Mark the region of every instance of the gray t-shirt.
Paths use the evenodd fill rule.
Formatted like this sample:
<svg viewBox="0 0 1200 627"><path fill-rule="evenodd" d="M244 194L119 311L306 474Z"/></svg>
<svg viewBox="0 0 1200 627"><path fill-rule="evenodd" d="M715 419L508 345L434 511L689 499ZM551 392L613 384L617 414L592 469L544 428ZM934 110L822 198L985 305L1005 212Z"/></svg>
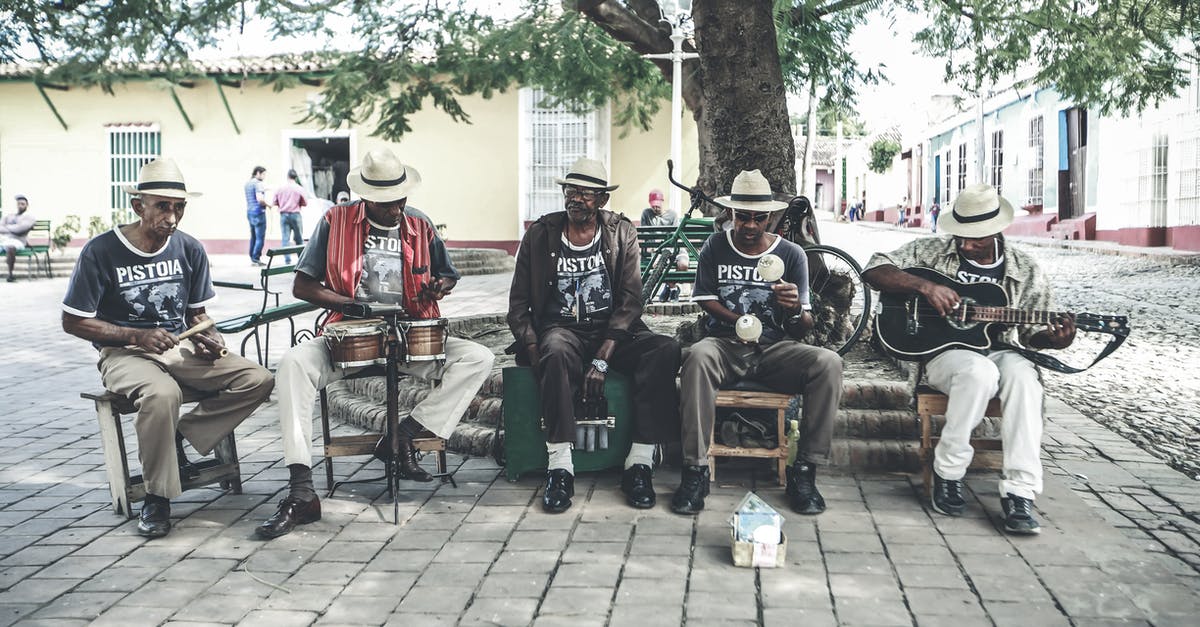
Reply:
<svg viewBox="0 0 1200 627"><path fill-rule="evenodd" d="M732 241L733 230L716 232L708 239L700 252L695 286L693 292L693 301L715 300L739 315L751 314L757 316L764 325L760 343L769 344L786 338L782 323L787 316L775 299L771 285L758 274L757 265L762 256L771 253L781 257L785 270L782 280L797 285L803 310L811 309L808 281L807 259L801 247L779 236L767 250L757 255L749 255L737 250ZM734 336L733 326L709 316L707 332L711 335L721 337Z"/></svg>
<svg viewBox="0 0 1200 627"><path fill-rule="evenodd" d="M600 231L597 230L595 237L587 246L578 247L571 243L564 232L562 239L562 246L557 265L557 291L554 299L547 303L547 319L553 323L568 324L585 320L607 320L611 314L612 304L612 290L609 276L601 249Z"/></svg>
<svg viewBox="0 0 1200 627"><path fill-rule="evenodd" d="M118 227L94 238L85 245L74 268L62 306L63 311L84 318L95 318L120 326L138 328L162 328L177 335L186 328L186 309L202 308L216 299L212 285L207 254L201 244L190 235L176 231L162 248L152 253L141 251L126 239Z"/></svg>

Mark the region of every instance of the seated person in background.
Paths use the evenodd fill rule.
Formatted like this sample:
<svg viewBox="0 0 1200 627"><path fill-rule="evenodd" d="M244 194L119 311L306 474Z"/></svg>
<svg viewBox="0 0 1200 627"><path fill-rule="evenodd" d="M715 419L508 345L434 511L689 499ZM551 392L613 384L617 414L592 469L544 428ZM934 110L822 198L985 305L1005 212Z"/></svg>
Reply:
<svg viewBox="0 0 1200 627"><path fill-rule="evenodd" d="M677 432L678 410L675 377L679 367L680 347L674 339L651 332L642 320L640 253L635 227L623 215L602 209L617 185L608 185L606 169L599 161L583 158L575 162L566 176L555 181L563 187L565 210L544 215L528 229L519 247L510 293L507 321L514 336L518 360L532 365L540 386L542 415L547 431L548 469L542 508L555 514L569 509L574 494L572 445L576 440L575 396L594 397L603 396L605 377L610 365L633 380L633 444L625 462L621 485L632 508L650 508L656 503L651 471L655 444L670 441Z"/></svg>
<svg viewBox="0 0 1200 627"><path fill-rule="evenodd" d="M649 192L648 201L650 206L644 209L641 215L640 226L675 226L678 222L678 216L675 211L665 209L664 204L665 199L662 191L658 189L653 189ZM660 302L679 301L679 289L676 283L664 283L659 299Z"/></svg>
<svg viewBox="0 0 1200 627"><path fill-rule="evenodd" d="M224 344L220 334L212 328L181 342L176 335L208 318L205 306L215 299L206 252L196 239L178 230L189 196L181 173L173 160L161 158L142 166L136 187L127 187L138 221L97 236L86 244L73 271L63 303L62 325L66 332L92 342L99 351L99 368L105 389L131 398L138 411L134 421L146 492L137 529L142 536L159 537L170 532L170 500L182 493L176 444L177 432L202 454L206 455L267 398L275 383L267 369L237 355L220 356ZM180 417L181 386L216 393Z"/></svg>
<svg viewBox="0 0 1200 627"><path fill-rule="evenodd" d="M347 183L362 200L331 208L317 225L295 268L293 293L296 297L332 311L326 323L342 320L345 312L358 310L356 303L400 304L412 319L435 319L441 317L437 301L450 293L460 278L428 217L406 204L409 193L422 182L418 171L401 163L389 149L367 152L360 168L349 171ZM279 410L285 461L290 472L289 493L280 503L276 513L256 529L259 537L274 538L287 534L297 525L318 521L322 513L312 480L312 409L319 389L362 368L336 368L332 362L325 337L319 336L289 349L278 366ZM424 482L433 480L418 464L411 439L426 430L441 438L448 438L490 373L495 357L486 346L451 336L446 340L444 369L432 360L398 364L402 373L424 378L440 377L440 383L400 421L400 478ZM379 449L377 456L391 455Z"/></svg>
<svg viewBox="0 0 1200 627"><path fill-rule="evenodd" d="M1042 490L1041 440L1043 425L1043 388L1035 365L1014 350L993 350L984 355L973 350L955 349L940 353L925 364L927 383L948 397L945 421L933 459L934 481L931 500L933 509L948 516L960 516L966 508L962 480L974 455L969 436L984 417L989 400L998 394L1002 405L1001 437L1003 448L1003 470L999 489L1006 531L1017 534L1039 534L1040 526L1033 514L1033 501ZM926 237L912 241L891 253L877 253L869 260L862 279L879 291L920 294L944 317L963 305L958 292L902 270L916 266L927 267L964 283L990 282L1003 286L1011 307L1027 310L1052 310L1050 283L1033 258L1006 243L1001 232L1013 221L1013 206L988 184L973 184L960 192L949 213L939 216L939 228L953 237ZM1068 315L1046 329L1027 327L1006 330L1004 341L1035 349L1066 348L1074 341L1075 323Z"/></svg>
<svg viewBox="0 0 1200 627"><path fill-rule="evenodd" d="M23 195L16 195L15 199L17 207L17 213L8 215L0 218L0 250L4 251L6 255L8 273L7 282L15 282L14 272L16 252L28 247L27 234L34 227L36 220L28 211L28 199Z"/></svg>
<svg viewBox="0 0 1200 627"><path fill-rule="evenodd" d="M820 514L826 505L815 485L816 464L828 463L834 421L842 393L842 359L836 352L797 342L813 325L809 299L807 259L801 247L777 235L764 232L772 214L788 206L785 202L774 201L768 180L757 170L740 172L732 184L731 194L716 201L733 214L733 228L713 234L701 249L693 298L708 315L708 335L685 351L680 383L684 467L680 486L671 503L673 512L692 515L702 511L710 480L708 452L714 427L716 395L722 385L744 379L761 383L780 393L803 394L803 417L795 464L788 468L786 490L791 508L801 514ZM766 282L757 272L758 261L769 252L781 258L785 269L781 282ZM762 336L754 343L743 342L734 335L734 324L743 315L755 316L761 324Z"/></svg>

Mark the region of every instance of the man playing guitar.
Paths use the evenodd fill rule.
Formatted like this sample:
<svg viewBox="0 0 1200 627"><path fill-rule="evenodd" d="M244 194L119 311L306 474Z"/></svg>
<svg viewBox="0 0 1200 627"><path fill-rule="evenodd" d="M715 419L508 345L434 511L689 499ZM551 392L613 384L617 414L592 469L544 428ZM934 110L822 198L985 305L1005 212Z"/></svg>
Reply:
<svg viewBox="0 0 1200 627"><path fill-rule="evenodd" d="M1037 367L1015 350L998 349L978 351L953 348L939 353L926 362L927 383L948 396L946 422L934 455L933 509L948 516L960 516L966 508L962 480L974 454L969 442L972 430L982 421L989 400L998 394L1002 407L1003 466L1000 490L1005 530L1016 534L1037 534L1041 529L1033 513L1033 501L1043 488L1040 455L1043 419L1043 391ZM942 317L951 316L966 304L956 290L901 270L912 267L926 267L964 283L990 282L1001 286L1014 309L1051 310L1051 289L1045 276L1032 257L1007 245L1001 232L1013 221L1013 206L988 184L975 184L962 189L950 212L940 214L937 228L952 237L928 237L915 240L890 253L876 253L868 263L862 278L880 292L920 294ZM1000 337L992 338L1032 349L1064 349L1073 342L1076 330L1072 315L1062 315L1043 328L1028 326L1012 328L997 327Z"/></svg>

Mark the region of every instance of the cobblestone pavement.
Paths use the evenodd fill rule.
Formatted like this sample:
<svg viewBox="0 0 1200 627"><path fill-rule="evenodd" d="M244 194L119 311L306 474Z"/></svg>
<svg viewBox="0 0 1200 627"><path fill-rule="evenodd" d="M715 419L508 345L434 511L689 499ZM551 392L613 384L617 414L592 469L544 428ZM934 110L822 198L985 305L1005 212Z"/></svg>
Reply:
<svg viewBox="0 0 1200 627"><path fill-rule="evenodd" d="M490 460L454 458L459 486L406 483L399 492L401 524L391 524L391 503L379 484L360 484L324 501L324 519L271 543L253 539L252 528L271 513L286 484L273 398L237 430L245 492L237 496L210 489L194 489L172 503L176 527L168 537L148 542L136 535L133 523L113 514L93 412L77 393L99 388L92 348L60 331L57 306L66 282L61 279L0 285L8 334L0 345L0 405L5 409L0 438L0 624L257 624L760 625L993 625L1194 624L1200 600L1195 544L1200 487L1119 436L1056 400L1048 408L1046 490L1037 504L1045 532L1034 538L1013 538L997 532L999 502L994 475L972 475L969 514L959 519L938 516L918 496L920 480L903 474L824 474L818 479L830 508L817 518L787 514L781 489L760 483L759 494L786 512L787 564L783 569L744 570L730 565L726 517L751 484L747 472L723 471L703 514L692 518L671 515L664 502L678 482L678 471L658 471L659 506L639 512L623 505L616 472L580 475L575 505L566 515L544 515L538 504L538 476L507 483ZM503 302L507 278L470 276L446 305L449 315L475 313ZM228 317L253 304L253 299L224 293L213 314ZM375 464L338 460L338 478L375 475ZM214 274L233 279L245 269L216 260ZM1169 527L1171 532L1155 538L1145 532Z"/></svg>

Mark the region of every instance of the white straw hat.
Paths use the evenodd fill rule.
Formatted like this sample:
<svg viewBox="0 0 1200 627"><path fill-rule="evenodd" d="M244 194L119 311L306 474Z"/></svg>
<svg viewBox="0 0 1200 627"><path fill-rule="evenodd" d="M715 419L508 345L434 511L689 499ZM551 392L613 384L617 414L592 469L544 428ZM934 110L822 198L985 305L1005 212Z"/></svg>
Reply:
<svg viewBox="0 0 1200 627"><path fill-rule="evenodd" d="M389 149L383 148L370 151L364 156L361 167L351 169L347 176L347 185L360 197L371 202L391 202L405 198L421 183L421 176L415 169L402 163Z"/></svg>
<svg viewBox="0 0 1200 627"><path fill-rule="evenodd" d="M566 177L554 180L559 185L571 185L608 191L616 190L620 185L609 185L605 166L600 161L588 158L580 158L571 166Z"/></svg>
<svg viewBox="0 0 1200 627"><path fill-rule="evenodd" d="M202 196L200 192L188 192L183 176L177 165L172 159L160 157L143 165L140 169L137 185L129 185L121 187L125 192L132 195L150 194L170 198L186 198Z"/></svg>
<svg viewBox="0 0 1200 627"><path fill-rule="evenodd" d="M997 189L982 182L965 187L954 201L950 212L941 212L938 219L938 229L949 234L969 238L977 238L990 236L1001 232L1013 221L1014 213L1013 206L997 193Z"/></svg>
<svg viewBox="0 0 1200 627"><path fill-rule="evenodd" d="M716 204L730 209L763 212L772 212L786 208L788 203L775 200L769 183L759 169L748 171L742 171L735 178L731 186L731 191L729 195L719 197L714 200Z"/></svg>

